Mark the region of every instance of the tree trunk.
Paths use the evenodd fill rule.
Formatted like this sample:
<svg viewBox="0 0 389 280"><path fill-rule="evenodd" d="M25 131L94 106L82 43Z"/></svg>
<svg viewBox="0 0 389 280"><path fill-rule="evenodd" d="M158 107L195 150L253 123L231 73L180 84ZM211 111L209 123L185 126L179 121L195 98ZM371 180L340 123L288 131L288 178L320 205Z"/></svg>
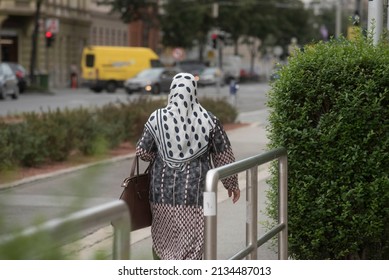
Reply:
<svg viewBox="0 0 389 280"><path fill-rule="evenodd" d="M238 40L237 38L235 41L234 39L234 55L237 56L239 55L239 51Z"/></svg>
<svg viewBox="0 0 389 280"><path fill-rule="evenodd" d="M204 60L204 44L199 44L199 61L203 62Z"/></svg>
<svg viewBox="0 0 389 280"><path fill-rule="evenodd" d="M206 48L207 40L207 36L202 36L204 35L200 36L199 35L198 42L198 60L201 62L205 62L206 58L204 53Z"/></svg>
<svg viewBox="0 0 389 280"><path fill-rule="evenodd" d="M254 71L254 67L255 61L256 53L252 51L251 53L250 51L250 75L253 75Z"/></svg>

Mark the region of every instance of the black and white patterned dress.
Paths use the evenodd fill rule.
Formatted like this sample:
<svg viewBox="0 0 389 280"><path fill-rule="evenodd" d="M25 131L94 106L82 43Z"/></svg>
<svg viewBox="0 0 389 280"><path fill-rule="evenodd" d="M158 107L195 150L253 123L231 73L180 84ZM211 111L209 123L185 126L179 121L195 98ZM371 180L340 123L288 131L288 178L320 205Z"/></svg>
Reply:
<svg viewBox="0 0 389 280"><path fill-rule="evenodd" d="M152 209L153 217L151 229L154 251L162 259L184 260L189 259L202 259L204 247L204 230L203 197L206 173L209 169L231 163L235 160L229 140L219 120L213 115L200 106L197 100L196 84L192 75L184 73L175 77L172 83L168 106L153 113L146 124L142 137L138 140L136 153L142 160L153 162L150 172L151 178L150 200ZM221 180L226 189L233 190L238 188L237 176L232 176ZM174 101L177 99L188 103L184 104ZM191 107L191 103L198 104ZM179 96L185 94L184 98Z"/></svg>

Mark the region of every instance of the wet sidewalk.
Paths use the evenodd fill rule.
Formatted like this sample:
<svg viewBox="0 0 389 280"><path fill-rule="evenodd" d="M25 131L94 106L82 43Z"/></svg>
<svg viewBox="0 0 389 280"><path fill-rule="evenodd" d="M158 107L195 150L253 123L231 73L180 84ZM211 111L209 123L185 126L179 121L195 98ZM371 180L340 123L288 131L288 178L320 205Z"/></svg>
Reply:
<svg viewBox="0 0 389 280"><path fill-rule="evenodd" d="M244 172L239 174L239 182L241 190L241 199L235 204L232 203L225 190L219 182L218 189L218 204L217 217L218 225L217 246L218 250L217 259L227 259L245 247L246 211L246 173ZM267 140L266 135L266 121L261 121L266 119L267 111L258 111L239 115L240 122L248 122L251 124L227 132L234 150L239 150L239 156L238 160L263 153L266 149ZM79 241L65 247L80 259L92 259L99 252L111 258L112 244L112 227L108 226L98 230ZM152 259L150 228L146 228L131 233L130 241L131 245L130 251L131 259ZM265 223L269 220L265 213L266 203L266 191L268 187L265 180L269 177L268 170L268 165L259 166L258 179L258 238L262 236L266 232ZM270 241L258 249L258 259L267 260L272 260L277 259L276 245Z"/></svg>

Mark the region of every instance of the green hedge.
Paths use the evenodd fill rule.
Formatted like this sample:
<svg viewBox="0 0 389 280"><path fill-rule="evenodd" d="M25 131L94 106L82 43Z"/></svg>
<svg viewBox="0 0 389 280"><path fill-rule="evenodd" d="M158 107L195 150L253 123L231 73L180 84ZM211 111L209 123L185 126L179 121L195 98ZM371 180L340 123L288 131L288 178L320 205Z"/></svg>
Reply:
<svg viewBox="0 0 389 280"><path fill-rule="evenodd" d="M107 150L117 147L125 141L135 142L141 135L143 127L149 116L155 109L166 106L166 100L154 101L148 98L140 98L130 102L124 102L112 103L93 110L84 108L69 110L59 110L37 113L28 113L18 117L19 121L9 121L9 117L0 121L0 172L17 167L36 167L48 162L62 161L67 160L71 153L78 153L86 156L104 154ZM203 99L202 103L204 107L211 111L224 123L234 122L237 116L236 110L224 99Z"/></svg>
<svg viewBox="0 0 389 280"><path fill-rule="evenodd" d="M309 47L290 58L288 64L279 71L280 79L273 83L268 102L271 111L270 115L269 136L271 148L283 146L288 150L289 170L288 174L289 178L288 212L289 216L289 252L294 259L389 259L389 77L389 45L381 43L375 47L368 39L359 38L351 42L344 39L322 42ZM268 211L276 218L275 180L272 180L273 190L269 196L273 202ZM273 176L277 172L273 167Z"/></svg>

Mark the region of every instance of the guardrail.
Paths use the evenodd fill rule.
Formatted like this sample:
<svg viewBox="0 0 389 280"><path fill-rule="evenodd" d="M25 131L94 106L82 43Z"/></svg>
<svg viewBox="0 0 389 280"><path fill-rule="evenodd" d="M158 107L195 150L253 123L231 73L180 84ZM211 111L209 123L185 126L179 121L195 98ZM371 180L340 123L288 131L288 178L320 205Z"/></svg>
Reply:
<svg viewBox="0 0 389 280"><path fill-rule="evenodd" d="M217 255L217 185L219 180L232 175L245 171L247 172L246 188L247 196L246 201L248 208L246 220L246 247L230 258L236 260L248 256L248 259L257 259L257 248L264 244L273 237L278 234L278 258L285 261L288 257L288 243L287 236L288 232L287 222L287 152L285 148L278 148L262 154L238 161L228 165L209 170L206 179L206 185L204 195L205 236L205 248L204 259L209 260L216 259ZM258 225L257 219L258 205L257 199L258 187L258 166L277 159L278 159L279 178L278 183L279 193L278 224L259 239L257 241Z"/></svg>
<svg viewBox="0 0 389 280"><path fill-rule="evenodd" d="M130 217L127 205L122 200L118 200L76 212L66 217L54 219L46 222L38 226L30 227L15 235L1 236L0 239L0 245L11 241L17 238L24 237L26 238L34 236L41 233L50 235L54 241L60 245L64 243L77 233L84 230L104 224L111 223L114 228L113 245L113 259L117 260L122 259L129 259L130 253ZM39 252L36 253L37 258L39 258Z"/></svg>

